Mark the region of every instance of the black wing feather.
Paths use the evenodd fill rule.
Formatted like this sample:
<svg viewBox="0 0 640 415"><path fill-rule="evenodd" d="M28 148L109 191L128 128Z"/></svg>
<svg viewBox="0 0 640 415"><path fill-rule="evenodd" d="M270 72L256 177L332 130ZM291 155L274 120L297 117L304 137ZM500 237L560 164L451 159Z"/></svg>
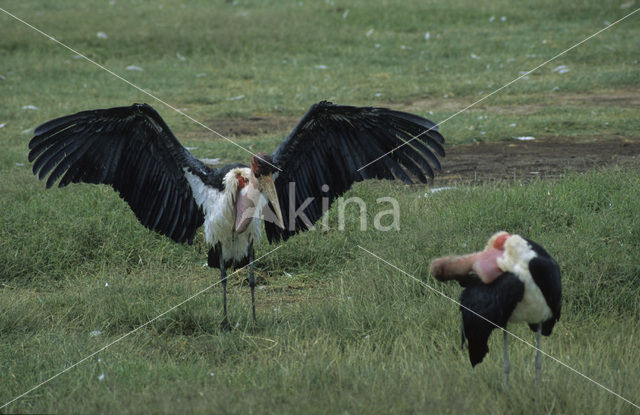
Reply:
<svg viewBox="0 0 640 415"><path fill-rule="evenodd" d="M382 108L341 106L324 101L312 106L288 136L272 154L273 161L281 169L275 182L286 230L280 229L276 224L265 222L266 232L270 241L285 239L307 227L298 216L293 224L289 224L289 214L300 207L309 196L314 199L303 212L312 224L322 216L322 198L328 198L330 203L350 188L353 183L369 178L386 179L398 179L410 184L416 179L423 182L434 175L434 170L440 170L439 156L444 157L444 139L433 122L417 115ZM289 182L296 183L295 205L290 206ZM392 152L364 169L359 169L388 152ZM320 190L324 184L329 186L327 193Z"/></svg>
<svg viewBox="0 0 640 415"><path fill-rule="evenodd" d="M515 274L507 272L503 274L490 284L485 284L480 281L475 281L469 284L462 293L460 298L464 335L469 341L469 356L472 367L481 362L488 351L488 340L491 333L497 327L505 328L510 317L517 304L522 300L524 293L524 284Z"/></svg>
<svg viewBox="0 0 640 415"><path fill-rule="evenodd" d="M29 161L33 161L33 172L42 180L49 174L46 184L48 189L59 179L59 187L78 182L111 185L128 204L142 224L181 243L187 241L191 243L197 229L203 222L203 213L193 198L192 191L184 175L184 168L204 179L212 174L212 170L195 158L181 145L157 112L147 104L136 104L126 107L85 111L51 120L36 128L35 135L29 144Z"/></svg>
<svg viewBox="0 0 640 415"><path fill-rule="evenodd" d="M535 242L528 239L525 239L536 253L538 255L529 261L529 270L536 284L540 289L548 305L552 312L552 317L542 323L542 334L546 336L550 335L556 322L559 320L561 312L561 301L562 297L561 286L561 276L559 267L554 258L549 255L545 249Z"/></svg>

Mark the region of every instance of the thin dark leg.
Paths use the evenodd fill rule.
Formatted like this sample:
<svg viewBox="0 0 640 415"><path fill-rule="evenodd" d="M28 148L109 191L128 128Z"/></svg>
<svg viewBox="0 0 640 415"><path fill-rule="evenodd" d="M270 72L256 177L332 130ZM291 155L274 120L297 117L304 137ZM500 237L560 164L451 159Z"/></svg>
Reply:
<svg viewBox="0 0 640 415"><path fill-rule="evenodd" d="M465 349L464 348L466 341L466 337L464 329L464 323L462 323L461 326L461 349Z"/></svg>
<svg viewBox="0 0 640 415"><path fill-rule="evenodd" d="M504 352L503 359L504 381L505 388L509 387L508 386L508 381L510 370L510 364L508 356L508 335L506 331L507 330L503 330L503 335L504 347L503 354Z"/></svg>
<svg viewBox="0 0 640 415"><path fill-rule="evenodd" d="M537 349L535 361L536 377L536 384L538 385L540 384L541 372L541 367L542 363L541 358L541 324L538 325L538 329L536 332Z"/></svg>
<svg viewBox="0 0 640 415"><path fill-rule="evenodd" d="M227 318L227 304L226 300L227 282L227 276L226 269L222 252L222 249L220 249L219 262L221 273L221 281L223 289L223 319L221 323L221 328L225 329L227 330L231 328Z"/></svg>
<svg viewBox="0 0 640 415"><path fill-rule="evenodd" d="M249 268L250 266L249 283L251 292L252 312L254 324L256 323L255 302L255 292L254 294L255 289L254 264L254 255L253 242L251 242L249 246Z"/></svg>

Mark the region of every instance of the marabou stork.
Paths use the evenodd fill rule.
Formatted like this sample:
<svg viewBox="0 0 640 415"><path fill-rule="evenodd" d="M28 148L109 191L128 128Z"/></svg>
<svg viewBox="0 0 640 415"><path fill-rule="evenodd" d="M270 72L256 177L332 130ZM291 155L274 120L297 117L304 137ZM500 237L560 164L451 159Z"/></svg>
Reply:
<svg viewBox="0 0 640 415"><path fill-rule="evenodd" d="M540 343L542 335L549 336L561 313L561 277L558 263L538 244L521 236L504 232L498 232L491 237L483 251L467 255L438 258L430 264L430 273L439 281L456 280L465 287L460 298L462 317L462 341L468 340L468 352L472 367L481 362L488 351L488 339L493 329L502 327L504 343L504 379L507 386L510 367L507 350L507 336L506 327L508 322L526 322L536 334L537 351L535 360L536 382L540 382L541 362Z"/></svg>
<svg viewBox="0 0 640 415"><path fill-rule="evenodd" d="M238 162L214 169L193 156L183 147L157 112L146 104L85 111L52 120L39 126L29 144L33 172L41 179L50 174L46 182L47 189L60 179L59 186L80 182L111 185L128 204L143 225L180 243L192 243L197 228L204 224L206 242L209 246L208 266L220 268L223 291L223 326L228 326L226 306L226 269L253 263L254 244L261 236L260 217L264 207L265 229L269 241L283 240L309 227L321 217L330 202L343 193L355 182L370 178L399 179L408 184L416 179L424 183L441 166L437 156L444 156L444 140L433 122L417 115L381 108L342 106L323 101L312 106L293 130L271 155L259 153L251 158L250 168ZM255 323L254 276L251 264L249 280L251 291L253 319ZM386 156L364 168L359 168L389 152Z"/></svg>

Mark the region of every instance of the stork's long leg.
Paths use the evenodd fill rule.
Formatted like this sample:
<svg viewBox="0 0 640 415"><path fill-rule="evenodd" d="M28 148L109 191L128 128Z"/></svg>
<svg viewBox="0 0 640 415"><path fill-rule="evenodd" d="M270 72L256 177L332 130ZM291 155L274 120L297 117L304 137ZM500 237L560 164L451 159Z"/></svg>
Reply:
<svg viewBox="0 0 640 415"><path fill-rule="evenodd" d="M504 381L505 388L508 387L508 379L510 371L510 364L508 356L508 352L507 348L508 344L508 335L506 330L503 330L503 340L504 344L503 359Z"/></svg>
<svg viewBox="0 0 640 415"><path fill-rule="evenodd" d="M541 357L542 359L541 352L541 329L542 325L540 324L538 325L538 329L536 332L536 343L537 349L535 361L536 377L536 384L538 385L540 384L541 370L541 363L542 365Z"/></svg>
<svg viewBox="0 0 640 415"><path fill-rule="evenodd" d="M230 329L230 325L228 321L227 314L226 290L227 288L227 276L225 264L223 256L222 250L220 247L219 252L219 261L221 273L221 281L223 289L223 319L220 326L224 329Z"/></svg>
<svg viewBox="0 0 640 415"><path fill-rule="evenodd" d="M253 240L249 246L249 268L250 266L249 282L251 293L252 310L253 320L256 324L255 303L255 295L254 293L255 289L254 264L254 257Z"/></svg>

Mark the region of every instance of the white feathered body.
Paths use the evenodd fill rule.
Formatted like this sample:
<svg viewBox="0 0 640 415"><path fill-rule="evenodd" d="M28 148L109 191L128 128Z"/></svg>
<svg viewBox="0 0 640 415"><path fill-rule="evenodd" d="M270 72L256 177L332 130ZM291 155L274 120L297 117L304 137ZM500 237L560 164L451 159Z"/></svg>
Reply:
<svg viewBox="0 0 640 415"><path fill-rule="evenodd" d="M236 211L235 207L238 184L238 175L242 176L249 183L251 173L249 168L244 167L231 169L224 177L223 181L224 189L220 190L212 187L206 186L199 177L185 170L185 175L191 187L195 201L202 208L204 215L204 229L206 241L209 246L213 247L220 243L225 263L232 260L239 261L247 257L251 242L258 242L262 234L260 213L267 202L265 197L261 195L253 218L245 230L239 234L233 230L236 222ZM248 186L239 191L244 192L248 191Z"/></svg>
<svg viewBox="0 0 640 415"><path fill-rule="evenodd" d="M506 272L511 272L517 276L525 285L523 297L514 310L509 320L511 322L525 322L534 324L543 322L552 317L552 312L546 301L545 297L538 286L535 282L529 270L529 262L537 256L536 252L530 247L526 240L517 235L513 235L505 241L505 252L497 261L499 268Z"/></svg>

